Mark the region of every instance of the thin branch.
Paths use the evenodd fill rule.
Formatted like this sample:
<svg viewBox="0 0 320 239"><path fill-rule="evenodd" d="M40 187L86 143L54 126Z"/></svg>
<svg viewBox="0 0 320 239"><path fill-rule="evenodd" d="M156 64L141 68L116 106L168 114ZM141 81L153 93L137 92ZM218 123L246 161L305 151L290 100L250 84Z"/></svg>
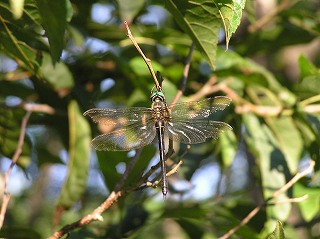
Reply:
<svg viewBox="0 0 320 239"><path fill-rule="evenodd" d="M307 168L301 172L298 172L291 180L278 190L274 192L272 196L270 198L266 199L264 204L258 206L251 211L238 225L231 229L226 233L222 236L218 238L221 239L226 239L230 237L233 234L241 227L246 224L263 208L267 206L269 206L287 203L300 202L307 199L309 195L305 195L301 197L297 198L292 198L267 204L266 202L277 198L280 194L284 193L291 187L300 179L305 176L306 176L312 172L315 164L315 162L311 160L310 159L308 168Z"/></svg>
<svg viewBox="0 0 320 239"><path fill-rule="evenodd" d="M26 114L23 119L21 125L21 129L18 144L10 165L8 169L4 175L4 186L3 197L0 215L0 229L1 229L3 225L7 207L11 197L11 195L7 190L7 182L13 168L17 162L23 150L23 147L26 129L28 121L32 112L28 111L27 110Z"/></svg>
<svg viewBox="0 0 320 239"><path fill-rule="evenodd" d="M147 65L148 68L152 76L155 83L156 87L158 91L162 91L162 89L156 77L156 75L152 67L151 60L145 56L145 55L134 38L131 32L128 24L126 20L124 23L127 30L127 35L142 57Z"/></svg>
<svg viewBox="0 0 320 239"><path fill-rule="evenodd" d="M283 0L282 2L266 15L261 18L253 24L248 27L248 31L252 33L255 32L260 29L264 26L268 24L269 22L273 21L278 14L288 8L294 4L295 4L295 1L289 0Z"/></svg>
<svg viewBox="0 0 320 239"><path fill-rule="evenodd" d="M233 234L241 227L245 225L260 211L262 207L260 206L258 206L252 210L239 224L230 230L225 234L222 236L218 238L220 239L226 239L228 238Z"/></svg>
<svg viewBox="0 0 320 239"><path fill-rule="evenodd" d="M188 78L189 72L192 56L195 46L195 45L193 42L192 44L189 51L188 56L187 55L185 66L183 72L183 77L180 83L179 89L175 97L171 103L170 105L172 105L178 102L184 91L186 87L186 83Z"/></svg>
<svg viewBox="0 0 320 239"><path fill-rule="evenodd" d="M52 115L56 113L56 110L52 107L46 104L27 103L25 103L24 101L21 105L21 107L27 111L33 112L44 113Z"/></svg>
<svg viewBox="0 0 320 239"><path fill-rule="evenodd" d="M306 176L311 173L312 173L313 170L315 165L315 161L311 160L310 161L308 167L304 170L300 172L299 172L287 183L281 188L279 190L275 191L272 197L273 198L275 198L281 194L285 192L290 188L298 181L302 178Z"/></svg>
<svg viewBox="0 0 320 239"><path fill-rule="evenodd" d="M58 231L53 234L52 236L48 237L48 239L56 239L60 238L64 235L77 228L83 227L93 221L103 221L101 214L103 212L107 209L123 195L122 191L115 192L113 191L105 201L97 208L91 213L79 220L71 224L65 226Z"/></svg>
<svg viewBox="0 0 320 239"><path fill-rule="evenodd" d="M235 112L239 114L253 113L259 116L266 117L277 117L280 115L288 116L294 114L294 109L285 109L281 106L271 106L255 105L248 101L242 98L234 91L228 85L232 80L231 78L217 84L217 77L212 77L197 91L198 92L188 98L188 100L192 101L196 101L219 91L223 92L225 94L232 99L235 105ZM309 113L320 113L320 104L316 104L306 105L307 101L303 101L299 103L299 104L304 112ZM318 97L310 99L310 101L318 100Z"/></svg>

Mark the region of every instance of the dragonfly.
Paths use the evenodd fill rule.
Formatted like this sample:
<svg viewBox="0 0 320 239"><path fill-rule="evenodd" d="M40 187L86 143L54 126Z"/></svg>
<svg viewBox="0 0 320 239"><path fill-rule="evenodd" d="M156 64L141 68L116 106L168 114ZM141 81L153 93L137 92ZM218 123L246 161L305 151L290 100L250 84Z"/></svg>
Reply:
<svg viewBox="0 0 320 239"><path fill-rule="evenodd" d="M128 151L138 149L150 144L157 138L158 142L159 154L162 176L162 192L164 199L168 191L168 185L166 176L165 153L165 148L164 139L166 137L174 141L189 145L203 143L209 138L216 139L225 131L233 129L230 125L224 122L209 120L208 117L215 112L224 110L230 103L231 99L225 96L219 96L191 102L178 103L168 106L163 91L153 90L150 97L152 103L151 108L143 107L120 108L116 109L102 108L95 108L87 110L83 116L89 116L94 122L105 124L113 129L109 132L98 136L93 139L91 144L96 150L107 151Z"/></svg>

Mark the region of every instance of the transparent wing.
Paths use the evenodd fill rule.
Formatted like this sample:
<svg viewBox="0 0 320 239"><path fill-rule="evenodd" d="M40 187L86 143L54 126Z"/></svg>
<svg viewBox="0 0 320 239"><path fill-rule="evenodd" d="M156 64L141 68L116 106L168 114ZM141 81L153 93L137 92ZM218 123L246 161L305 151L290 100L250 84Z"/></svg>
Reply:
<svg viewBox="0 0 320 239"><path fill-rule="evenodd" d="M151 115L151 110L150 108L140 107L133 107L131 108L116 109L100 108L95 108L87 110L84 114L84 116L88 116L91 117L94 122L106 124L111 125L120 125L118 126L128 125L139 122L145 122L149 120L152 116Z"/></svg>
<svg viewBox="0 0 320 239"><path fill-rule="evenodd" d="M194 119L205 118L209 116L211 114L217 111L223 110L230 104L231 100L230 98L223 96L217 96L219 97L209 98L203 100L191 102L178 103L173 105L169 107L170 112L173 119L177 118L184 119Z"/></svg>
<svg viewBox="0 0 320 239"><path fill-rule="evenodd" d="M175 121L167 123L166 132L165 132L172 140L180 142L186 144L196 144L205 142L207 138L211 138L216 139L220 136L222 132L233 129L232 127L226 123L217 121L203 120L196 119L191 121Z"/></svg>
<svg viewBox="0 0 320 239"><path fill-rule="evenodd" d="M99 150L110 151L127 151L140 148L151 143L156 136L156 132L153 120L149 120L146 124L141 124L141 122L128 125L123 128L116 130L106 134L100 135L96 137L92 140L92 145L95 149Z"/></svg>

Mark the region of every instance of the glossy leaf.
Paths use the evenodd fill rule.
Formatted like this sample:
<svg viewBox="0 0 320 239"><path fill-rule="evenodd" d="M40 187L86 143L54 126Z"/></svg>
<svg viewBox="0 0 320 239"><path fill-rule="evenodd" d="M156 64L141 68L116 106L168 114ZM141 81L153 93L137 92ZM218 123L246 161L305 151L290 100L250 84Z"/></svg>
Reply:
<svg viewBox="0 0 320 239"><path fill-rule="evenodd" d="M86 188L87 183L87 179L89 167L90 143L91 136L90 135L90 128L88 123L80 111L76 102L75 101L71 101L68 107L69 131L69 149L68 174L61 191L59 199L57 205L66 209L70 208L73 204L77 202L83 194Z"/></svg>

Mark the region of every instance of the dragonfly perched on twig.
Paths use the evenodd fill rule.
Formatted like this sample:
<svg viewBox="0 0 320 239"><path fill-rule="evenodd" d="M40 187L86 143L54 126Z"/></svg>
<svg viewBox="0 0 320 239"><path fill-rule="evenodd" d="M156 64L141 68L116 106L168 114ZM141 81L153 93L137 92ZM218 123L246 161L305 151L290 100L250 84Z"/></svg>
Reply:
<svg viewBox="0 0 320 239"><path fill-rule="evenodd" d="M212 113L223 110L230 104L231 99L224 96L204 99L199 101L179 103L168 106L167 105L163 92L156 90L151 93L151 98L152 103L151 108L142 107L122 108L118 109L98 108L90 109L83 114L86 116L90 116L94 122L110 125L116 127L113 131L95 137L92 141L92 145L96 150L117 151L127 151L140 148L152 143L157 136L159 147L159 156L161 164L162 176L162 191L164 198L168 190L166 175L164 137L168 137L171 140L185 144L196 144L205 142L207 138L217 139L223 131L232 129L232 127L226 123L207 119Z"/></svg>

